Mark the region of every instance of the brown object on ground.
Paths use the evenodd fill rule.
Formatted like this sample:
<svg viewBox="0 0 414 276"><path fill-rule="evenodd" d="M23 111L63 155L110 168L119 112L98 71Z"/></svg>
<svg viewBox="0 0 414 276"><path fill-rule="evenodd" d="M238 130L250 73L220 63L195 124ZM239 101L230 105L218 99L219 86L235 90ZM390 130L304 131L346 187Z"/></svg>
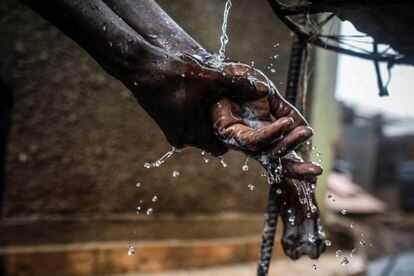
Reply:
<svg viewBox="0 0 414 276"><path fill-rule="evenodd" d="M371 195L356 184L345 174L337 172L331 172L328 179L328 188L326 202L327 208L336 212L340 212L346 209L346 213L355 214L373 214L382 213L386 210L386 206L383 202Z"/></svg>

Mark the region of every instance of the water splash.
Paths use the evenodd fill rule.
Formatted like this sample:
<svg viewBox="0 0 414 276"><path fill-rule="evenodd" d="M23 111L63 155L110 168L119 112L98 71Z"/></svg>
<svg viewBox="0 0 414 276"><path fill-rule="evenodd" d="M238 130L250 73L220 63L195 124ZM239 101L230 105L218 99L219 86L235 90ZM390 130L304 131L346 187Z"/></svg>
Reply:
<svg viewBox="0 0 414 276"><path fill-rule="evenodd" d="M246 158L246 160L243 166L242 167L242 171L247 172L249 170L248 161L249 163L249 158Z"/></svg>
<svg viewBox="0 0 414 276"><path fill-rule="evenodd" d="M300 203L307 206L307 211L311 213L315 213L317 210L317 208L312 199L312 195L315 191L312 185L304 181L299 180L295 179L291 179L297 191L299 198Z"/></svg>
<svg viewBox="0 0 414 276"><path fill-rule="evenodd" d="M180 153L181 151L181 150L174 147L172 147L171 150L164 154L161 158L156 161L152 163L148 163L148 162L144 164L144 167L148 169L151 168L155 167L159 167L169 158L174 154L176 153Z"/></svg>
<svg viewBox="0 0 414 276"><path fill-rule="evenodd" d="M128 246L128 255L130 256L135 255L136 251L136 247L135 243L130 243Z"/></svg>
<svg viewBox="0 0 414 276"><path fill-rule="evenodd" d="M351 250L349 255L352 259L356 254L357 250L355 248Z"/></svg>
<svg viewBox="0 0 414 276"><path fill-rule="evenodd" d="M175 178L179 176L180 174L180 172L175 170L172 172L172 176Z"/></svg>
<svg viewBox="0 0 414 276"><path fill-rule="evenodd" d="M201 156L202 154L204 163L208 164L210 160L206 157L205 157L207 153L205 153L207 152L203 150L202 152L201 150Z"/></svg>
<svg viewBox="0 0 414 276"><path fill-rule="evenodd" d="M343 266L347 266L349 263L349 261L347 257L344 257L342 261L341 262L342 267Z"/></svg>
<svg viewBox="0 0 414 276"><path fill-rule="evenodd" d="M219 156L218 158L222 166L222 167L226 168L228 165L224 159L224 157L223 156Z"/></svg>
<svg viewBox="0 0 414 276"><path fill-rule="evenodd" d="M232 5L232 1L231 0L227 0L225 5L223 17L222 30L222 34L220 38L221 47L220 48L219 52L218 59L220 62L224 61L225 57L225 47L229 40L227 33L227 26L228 16L230 9Z"/></svg>

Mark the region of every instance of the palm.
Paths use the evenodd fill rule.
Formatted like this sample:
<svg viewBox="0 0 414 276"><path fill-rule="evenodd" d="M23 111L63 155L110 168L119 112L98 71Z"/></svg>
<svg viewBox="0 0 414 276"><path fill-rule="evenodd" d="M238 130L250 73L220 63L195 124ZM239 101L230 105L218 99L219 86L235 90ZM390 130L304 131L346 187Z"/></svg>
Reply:
<svg viewBox="0 0 414 276"><path fill-rule="evenodd" d="M211 112L216 134L222 142L228 147L243 151L257 159L264 155L270 158L283 157L282 160L285 175L291 177L302 179L312 182L316 182L316 176L322 173L321 167L310 162L305 162L296 155L286 155L312 136L313 132L299 112L281 97L272 83L259 71L241 64L229 64L226 70L235 75L247 75L253 77L264 86L268 87L270 93L258 99L253 100L235 101L225 98L222 99L213 106Z"/></svg>

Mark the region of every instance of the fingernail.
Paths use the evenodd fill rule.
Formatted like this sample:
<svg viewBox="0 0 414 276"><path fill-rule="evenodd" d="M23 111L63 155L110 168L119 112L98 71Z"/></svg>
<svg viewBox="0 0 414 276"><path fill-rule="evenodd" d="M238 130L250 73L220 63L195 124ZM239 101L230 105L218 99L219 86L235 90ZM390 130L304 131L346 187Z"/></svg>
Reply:
<svg viewBox="0 0 414 276"><path fill-rule="evenodd" d="M285 118L283 121L283 124L289 125L288 126L293 124L294 123L294 119L290 117L287 117L289 118Z"/></svg>

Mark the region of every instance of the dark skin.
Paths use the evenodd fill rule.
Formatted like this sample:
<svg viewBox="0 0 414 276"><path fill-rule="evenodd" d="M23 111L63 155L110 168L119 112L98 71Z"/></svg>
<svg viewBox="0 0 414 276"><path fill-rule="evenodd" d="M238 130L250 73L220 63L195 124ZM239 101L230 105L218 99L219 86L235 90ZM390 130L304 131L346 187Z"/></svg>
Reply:
<svg viewBox="0 0 414 276"><path fill-rule="evenodd" d="M258 159L262 153L272 157L282 157L284 175L315 182L322 169L315 164L286 157L286 153L293 150L300 144L311 137L312 131L302 116L278 94L272 83L259 70L242 63L225 62L219 66L213 62L217 58L196 42L183 30L152 0L90 0L86 1L64 0L34 1L30 0L20 0L57 27L82 47L111 75L118 79L131 90L139 103L161 128L170 144L178 148L192 146L208 151L215 155L222 155L230 148L243 151Z"/></svg>
<svg viewBox="0 0 414 276"><path fill-rule="evenodd" d="M268 161L280 157L283 167L281 182L277 184L283 192L279 197L280 212L284 226L282 245L286 255L295 260L303 255L307 255L316 260L325 249L324 234L319 232L320 223L318 210L311 212L306 205L299 204L300 200L294 181L299 180L304 180L304 182L296 182L297 187L306 185L310 188L311 183L316 183L318 175L322 174L322 168L317 164L305 161L294 153L294 149L312 136L313 132L303 117L280 96L271 82L260 72L244 65L235 63L231 68L232 72L236 74L252 74L265 85L270 88L270 93L255 100L241 101L233 101L227 98L223 98L212 107L211 111L217 135L228 147L243 151L257 160L267 169ZM314 233L315 242L309 243L309 233ZM312 203L316 205L314 193L309 193ZM288 219L295 216L295 222L293 225ZM245 137L249 137L250 143L246 143Z"/></svg>

